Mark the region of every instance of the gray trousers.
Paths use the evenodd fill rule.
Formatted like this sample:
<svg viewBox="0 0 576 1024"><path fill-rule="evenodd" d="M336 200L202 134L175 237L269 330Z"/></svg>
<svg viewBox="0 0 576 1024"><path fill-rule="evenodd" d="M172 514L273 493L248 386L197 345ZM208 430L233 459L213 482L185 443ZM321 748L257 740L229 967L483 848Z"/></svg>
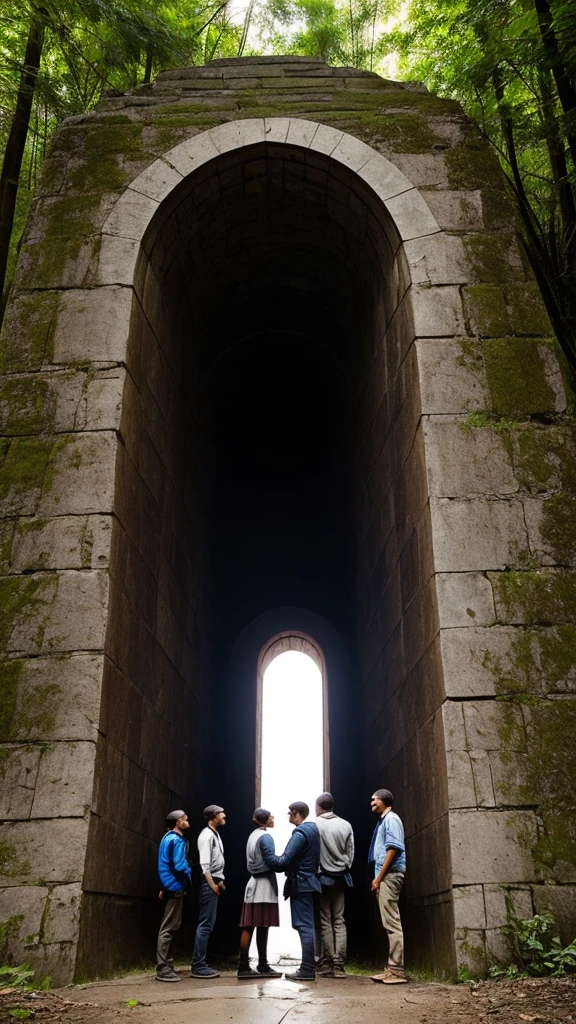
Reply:
<svg viewBox="0 0 576 1024"><path fill-rule="evenodd" d="M323 886L320 898L320 921L322 945L322 958L331 961L337 966L344 966L347 948L347 935L344 917L345 899L345 883L341 880L337 880L333 886Z"/></svg>
<svg viewBox="0 0 576 1024"><path fill-rule="evenodd" d="M399 910L398 901L404 881L404 874L400 872L389 872L384 878L378 890L380 912L383 926L387 933L389 941L389 951L388 966L396 969L404 967L404 946L403 933Z"/></svg>
<svg viewBox="0 0 576 1024"><path fill-rule="evenodd" d="M171 956L171 949L174 936L181 926L184 901L184 892L171 895L164 891L164 912L158 935L156 959L158 973L166 973L174 970L174 962Z"/></svg>

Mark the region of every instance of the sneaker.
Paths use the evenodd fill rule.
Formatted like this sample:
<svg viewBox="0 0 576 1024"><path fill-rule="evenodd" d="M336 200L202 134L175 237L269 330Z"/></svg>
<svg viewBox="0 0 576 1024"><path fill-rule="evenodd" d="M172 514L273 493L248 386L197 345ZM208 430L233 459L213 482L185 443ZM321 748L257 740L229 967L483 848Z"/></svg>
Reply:
<svg viewBox="0 0 576 1024"><path fill-rule="evenodd" d="M330 962L326 961L321 963L316 969L316 975L324 977L329 977L333 976L333 968Z"/></svg>
<svg viewBox="0 0 576 1024"><path fill-rule="evenodd" d="M155 980L162 982L167 982L171 983L175 982L179 982L182 980L179 976L175 971L157 972L155 976Z"/></svg>
<svg viewBox="0 0 576 1024"><path fill-rule="evenodd" d="M238 968L236 977L240 980L245 980L250 979L252 980L259 979L261 976L258 971L254 970L249 965L244 967L240 967Z"/></svg>
<svg viewBox="0 0 576 1024"><path fill-rule="evenodd" d="M260 977L267 978L282 978L282 972L277 971L268 964L259 964L257 968L257 973Z"/></svg>
<svg viewBox="0 0 576 1024"><path fill-rule="evenodd" d="M332 977L337 978L346 978L347 976L346 972L343 965L335 965L332 973Z"/></svg>
<svg viewBox="0 0 576 1024"><path fill-rule="evenodd" d="M199 968L192 967L190 974L190 978L209 979L220 977L220 973L207 965L206 966Z"/></svg>
<svg viewBox="0 0 576 1024"><path fill-rule="evenodd" d="M316 973L312 971L313 972L306 972L301 969L299 969L294 972L285 974L285 978L289 980L296 981L316 981Z"/></svg>
<svg viewBox="0 0 576 1024"><path fill-rule="evenodd" d="M376 975L371 977L371 980L385 984L398 984L407 983L408 980L404 972L395 969L387 968L382 974Z"/></svg>

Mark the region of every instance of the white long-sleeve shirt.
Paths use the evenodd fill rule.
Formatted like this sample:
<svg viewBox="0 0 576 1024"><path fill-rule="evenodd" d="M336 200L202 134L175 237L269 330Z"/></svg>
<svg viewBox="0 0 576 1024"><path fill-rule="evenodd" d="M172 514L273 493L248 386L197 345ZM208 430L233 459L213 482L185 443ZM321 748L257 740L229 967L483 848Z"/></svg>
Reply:
<svg viewBox="0 0 576 1024"><path fill-rule="evenodd" d="M224 857L223 843L217 831L209 826L200 831L198 838L198 848L200 865L203 873L209 872L213 878L224 879L224 866L225 862Z"/></svg>

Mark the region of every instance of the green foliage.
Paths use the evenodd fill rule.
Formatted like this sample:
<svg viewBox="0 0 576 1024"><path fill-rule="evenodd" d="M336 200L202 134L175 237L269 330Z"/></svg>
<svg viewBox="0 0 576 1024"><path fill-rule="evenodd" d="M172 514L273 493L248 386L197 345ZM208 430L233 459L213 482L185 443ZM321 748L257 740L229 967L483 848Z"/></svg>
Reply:
<svg viewBox="0 0 576 1024"><path fill-rule="evenodd" d="M136 1006L140 1004L138 999L130 999L126 1001L126 1006L131 1009L136 1007Z"/></svg>
<svg viewBox="0 0 576 1024"><path fill-rule="evenodd" d="M34 974L33 970L26 964L15 966L4 965L0 967L0 983L1 987L11 987L22 990L30 990L32 987L32 982Z"/></svg>
<svg viewBox="0 0 576 1024"><path fill-rule="evenodd" d="M507 930L513 953L513 962L508 966L494 965L490 968L490 977L497 979L526 978L550 975L558 977L576 971L576 939L567 946L562 948L555 917L547 911L527 919L518 919L509 909L509 922Z"/></svg>

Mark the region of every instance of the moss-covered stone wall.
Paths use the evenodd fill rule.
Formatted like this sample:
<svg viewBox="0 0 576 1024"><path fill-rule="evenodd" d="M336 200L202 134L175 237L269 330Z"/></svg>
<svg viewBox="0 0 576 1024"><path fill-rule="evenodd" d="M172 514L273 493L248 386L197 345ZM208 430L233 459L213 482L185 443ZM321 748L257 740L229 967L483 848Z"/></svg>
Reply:
<svg viewBox="0 0 576 1024"><path fill-rule="evenodd" d="M160 421L142 433L159 400L146 394L147 354L162 350L163 295L152 296L145 313L139 369L127 375L129 334L138 335L133 303L145 291L146 262L138 258L146 226L160 208L168 213L175 188L218 148L209 130L228 126L227 149L274 140L337 159L383 197L385 231L395 257L387 267L387 300L374 312L372 341L363 348L365 430L358 468L358 583L370 786L392 781L408 825L413 884L428 864L425 892L408 888L409 953L449 974L460 963L504 956L505 893L511 890L520 910L574 905L570 786L574 664L574 494L572 417L566 382L541 301L516 239L512 210L494 159L458 107L414 86L384 81L375 75L288 56L227 61L165 73L153 84L102 101L96 112L67 120L56 135L29 221L2 335L0 401L2 480L0 656L4 791L0 830L0 916L13 958L30 960L59 981L99 966L85 956L99 931L95 866L111 832L94 840L109 786L123 786L124 773L106 757L108 703L102 704L102 682L115 635L108 622L110 583L115 629L121 593L142 585L145 557L135 558L137 517L125 531L122 587L109 573L112 536L118 545L131 496L121 488L149 474L150 487L163 478ZM168 788L163 780L154 821L143 823L130 857L140 858L138 878L151 878L156 820ZM129 749L119 759L140 771L147 756ZM148 611L142 606L127 633L133 646ZM103 952L101 967L110 969L119 961L113 944ZM121 418L130 405L137 429L128 437ZM374 155L390 162L370 179ZM147 920L148 892L135 896ZM129 948L136 962L148 939ZM118 935L136 918L118 918ZM78 948L80 912L86 929ZM563 910L566 933L575 924Z"/></svg>

